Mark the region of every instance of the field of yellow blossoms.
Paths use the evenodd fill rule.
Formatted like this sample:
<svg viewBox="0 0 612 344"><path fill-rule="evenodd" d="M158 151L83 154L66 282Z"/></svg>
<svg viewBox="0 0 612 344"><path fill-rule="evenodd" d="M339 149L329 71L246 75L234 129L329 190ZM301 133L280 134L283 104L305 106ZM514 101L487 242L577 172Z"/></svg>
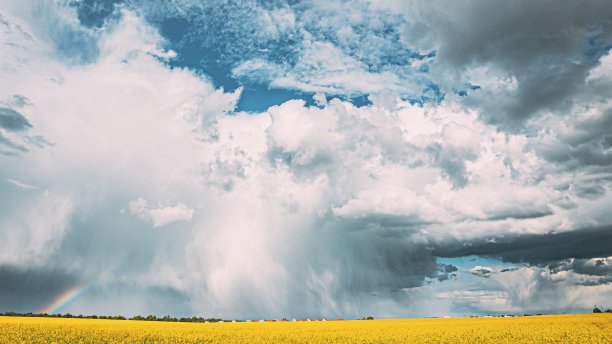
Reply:
<svg viewBox="0 0 612 344"><path fill-rule="evenodd" d="M130 320L109 320L9 317L0 317L0 343L233 343L450 343L612 343L612 314L583 314L496 318L411 319L397 320L365 320L310 322L281 322L195 323L153 322Z"/></svg>

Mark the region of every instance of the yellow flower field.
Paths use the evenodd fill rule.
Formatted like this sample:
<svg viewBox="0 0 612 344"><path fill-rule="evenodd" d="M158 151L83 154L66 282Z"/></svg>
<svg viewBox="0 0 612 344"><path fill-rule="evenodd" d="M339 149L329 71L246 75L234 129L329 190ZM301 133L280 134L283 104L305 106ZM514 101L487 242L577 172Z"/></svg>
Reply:
<svg viewBox="0 0 612 344"><path fill-rule="evenodd" d="M450 343L612 343L612 314L586 314L582 315L561 315L500 318L409 319L399 320L368 320L313 322L218 323L189 323L80 319L0 317L0 343L233 343Z"/></svg>

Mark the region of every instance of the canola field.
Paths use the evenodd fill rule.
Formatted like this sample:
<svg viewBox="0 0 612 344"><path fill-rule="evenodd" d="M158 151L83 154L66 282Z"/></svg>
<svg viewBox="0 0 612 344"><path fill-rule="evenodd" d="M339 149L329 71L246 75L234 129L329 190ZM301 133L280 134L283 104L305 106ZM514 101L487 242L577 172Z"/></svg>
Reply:
<svg viewBox="0 0 612 344"><path fill-rule="evenodd" d="M612 314L585 314L581 315L560 315L500 318L409 319L393 320L366 320L310 322L218 323L192 323L154 322L127 320L64 319L52 318L0 317L0 343L514 343L612 343Z"/></svg>

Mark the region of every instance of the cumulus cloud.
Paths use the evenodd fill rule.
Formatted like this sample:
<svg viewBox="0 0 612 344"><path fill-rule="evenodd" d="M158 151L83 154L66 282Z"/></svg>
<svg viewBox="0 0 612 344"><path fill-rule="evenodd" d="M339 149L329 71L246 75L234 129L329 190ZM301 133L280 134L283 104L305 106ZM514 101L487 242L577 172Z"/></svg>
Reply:
<svg viewBox="0 0 612 344"><path fill-rule="evenodd" d="M585 84L591 69L598 65L598 59L608 51L611 38L611 28L608 19L611 9L605 1L596 1L584 6L577 6L571 1L544 1L535 6L527 2L504 3L500 1L471 1L460 6L452 1L437 1L425 3L395 1L374 1L379 6L403 13L405 20L401 41L415 49L435 49L437 61L431 67L431 72L453 77L457 83L470 82L484 87L469 102L482 108L481 115L486 120L504 127L520 126L527 119L547 111L562 113L574 102L574 97Z"/></svg>
<svg viewBox="0 0 612 344"><path fill-rule="evenodd" d="M192 219L194 210L190 208L183 203L178 203L174 206L168 206L166 207L160 206L156 208L150 208L146 199L141 197L134 200L129 203L129 210L131 213L144 221L152 223L153 227L159 227L177 221L189 221Z"/></svg>
<svg viewBox="0 0 612 344"><path fill-rule="evenodd" d="M376 93L391 89L404 94L419 94L423 86L414 83L390 71L381 71L371 72L367 64L346 53L331 43L324 41L305 41L297 61L294 65L288 66L259 59L245 61L241 63L232 70L232 74L237 78L266 83L272 88L296 89L313 93L317 92L335 95L345 95L352 96Z"/></svg>
<svg viewBox="0 0 612 344"><path fill-rule="evenodd" d="M202 314L227 317L339 316L358 317L368 314L394 316L585 309L609 296L610 231L609 110L607 99L609 56L598 50L582 56L581 43L590 34L581 30L600 16L591 9L581 9L568 24L568 37L539 34L565 27L554 17L548 24L535 22L549 5L538 5L530 16L517 20L528 6L507 5L515 21L527 24L515 30L497 30L498 11L474 0L464 10L448 3L445 11L422 4L355 1L332 6L328 3L231 5L228 14L216 16L222 5L184 2L129 3L101 9L108 17L87 22L81 2L68 7L50 2L0 6L2 34L0 100L0 149L0 169L7 183L0 183L0 274L12 282L1 287L12 296L26 275L34 285L51 284L48 292L28 288L39 304L71 285L91 285L90 294L69 307L78 312ZM299 98L253 114L235 110L244 88L228 91L214 86L216 78L185 62L188 42L215 52L202 63L224 63L237 77L315 93L316 107ZM437 257L456 258L472 255L500 260L500 266L477 264L468 268L438 263ZM333 95L369 94L371 105L359 106ZM463 95L451 93L468 81L483 87ZM32 310L35 302L0 301L19 310ZM433 101L414 101L443 91L433 86L434 78L448 94ZM571 85L557 93L552 87L553 74ZM563 2L557 10L560 18L574 17ZM604 22L595 35L605 41L608 30ZM165 19L179 23L170 34L164 24ZM200 32L215 32L225 27L223 39ZM485 13L491 13L474 27L467 25ZM550 59L550 68L538 73L538 67ZM435 305L429 314L422 308L426 301ZM172 230L150 231L150 227L172 226ZM195 29L179 35L182 23ZM577 90L583 83L595 96ZM459 47L461 33L469 44ZM491 112L495 102L501 111Z"/></svg>
<svg viewBox="0 0 612 344"><path fill-rule="evenodd" d="M99 283L102 291L111 292L122 285L137 289L137 281L118 278L107 284L104 279L108 275L122 276L126 271L120 269L128 261L135 262L136 271L147 272L149 260L157 254L158 244L167 240L160 234L151 238L137 250L111 249L127 227L136 232L145 224L132 223L118 212L122 206L143 195L148 199L180 199L185 201L165 207L146 209L147 217L153 225L162 225L174 220L191 218L193 211L187 205L198 188L200 165L195 156L205 157L209 154L203 142L211 136L208 125L235 105L236 97L214 89L205 79L181 69L167 69L159 59L169 54L160 47L161 38L156 31L130 12L122 12L118 21L109 24L100 32L95 44L99 53L89 64L72 66L56 56L58 52L28 19L34 10L30 4L2 6L3 29L9 30L11 42L6 45L13 54L2 48L2 99L16 107L26 106L23 111L31 128L19 139L24 142L20 158L15 161L12 154L2 161L2 173L39 186L41 191L32 190L26 193L5 182L2 187L2 265L21 271L35 265L61 270L77 283ZM39 3L49 7L48 16L56 16L59 11L70 20L74 20L72 8L51 3ZM97 269L98 276L88 274L101 258L108 262L106 268ZM132 246L142 240L129 234L119 243ZM44 135L45 145L37 144L37 135ZM45 283L34 276L32 283ZM174 232L174 238L181 238L182 234ZM113 251L113 258L107 256Z"/></svg>
<svg viewBox="0 0 612 344"><path fill-rule="evenodd" d="M427 68L427 61L432 55L423 55L406 48L400 41L400 30L401 16L375 8L367 1L348 1L333 5L318 1L310 1L299 4L293 4L283 1L238 3L230 4L216 1L203 3L194 1L165 2L161 1L145 2L134 0L125 5L141 13L152 22L159 23L175 40L169 44L186 53L197 51L201 53L196 61L183 56L185 63L199 70L222 76L225 81L232 80L229 84L242 83L260 85L276 89L289 89L312 93L319 92L349 97L360 96L391 89L413 99L419 99L430 84L430 80L424 72Z"/></svg>

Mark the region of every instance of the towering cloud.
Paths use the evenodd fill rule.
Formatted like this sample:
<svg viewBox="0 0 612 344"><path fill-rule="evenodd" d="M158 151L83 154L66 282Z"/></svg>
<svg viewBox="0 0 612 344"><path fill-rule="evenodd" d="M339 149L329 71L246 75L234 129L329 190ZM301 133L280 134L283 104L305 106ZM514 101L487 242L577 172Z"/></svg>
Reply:
<svg viewBox="0 0 612 344"><path fill-rule="evenodd" d="M42 311L67 290L81 290L80 297L60 310L76 313L206 315L228 317L304 317L419 316L484 313L582 311L611 298L612 284L609 260L612 256L610 96L611 71L609 9L603 1L576 7L567 2L511 3L472 1L461 7L451 2L413 3L387 1L305 2L255 2L227 5L184 2L13 1L0 6L0 195L0 311ZM258 106L247 107L243 99L261 100Z"/></svg>

